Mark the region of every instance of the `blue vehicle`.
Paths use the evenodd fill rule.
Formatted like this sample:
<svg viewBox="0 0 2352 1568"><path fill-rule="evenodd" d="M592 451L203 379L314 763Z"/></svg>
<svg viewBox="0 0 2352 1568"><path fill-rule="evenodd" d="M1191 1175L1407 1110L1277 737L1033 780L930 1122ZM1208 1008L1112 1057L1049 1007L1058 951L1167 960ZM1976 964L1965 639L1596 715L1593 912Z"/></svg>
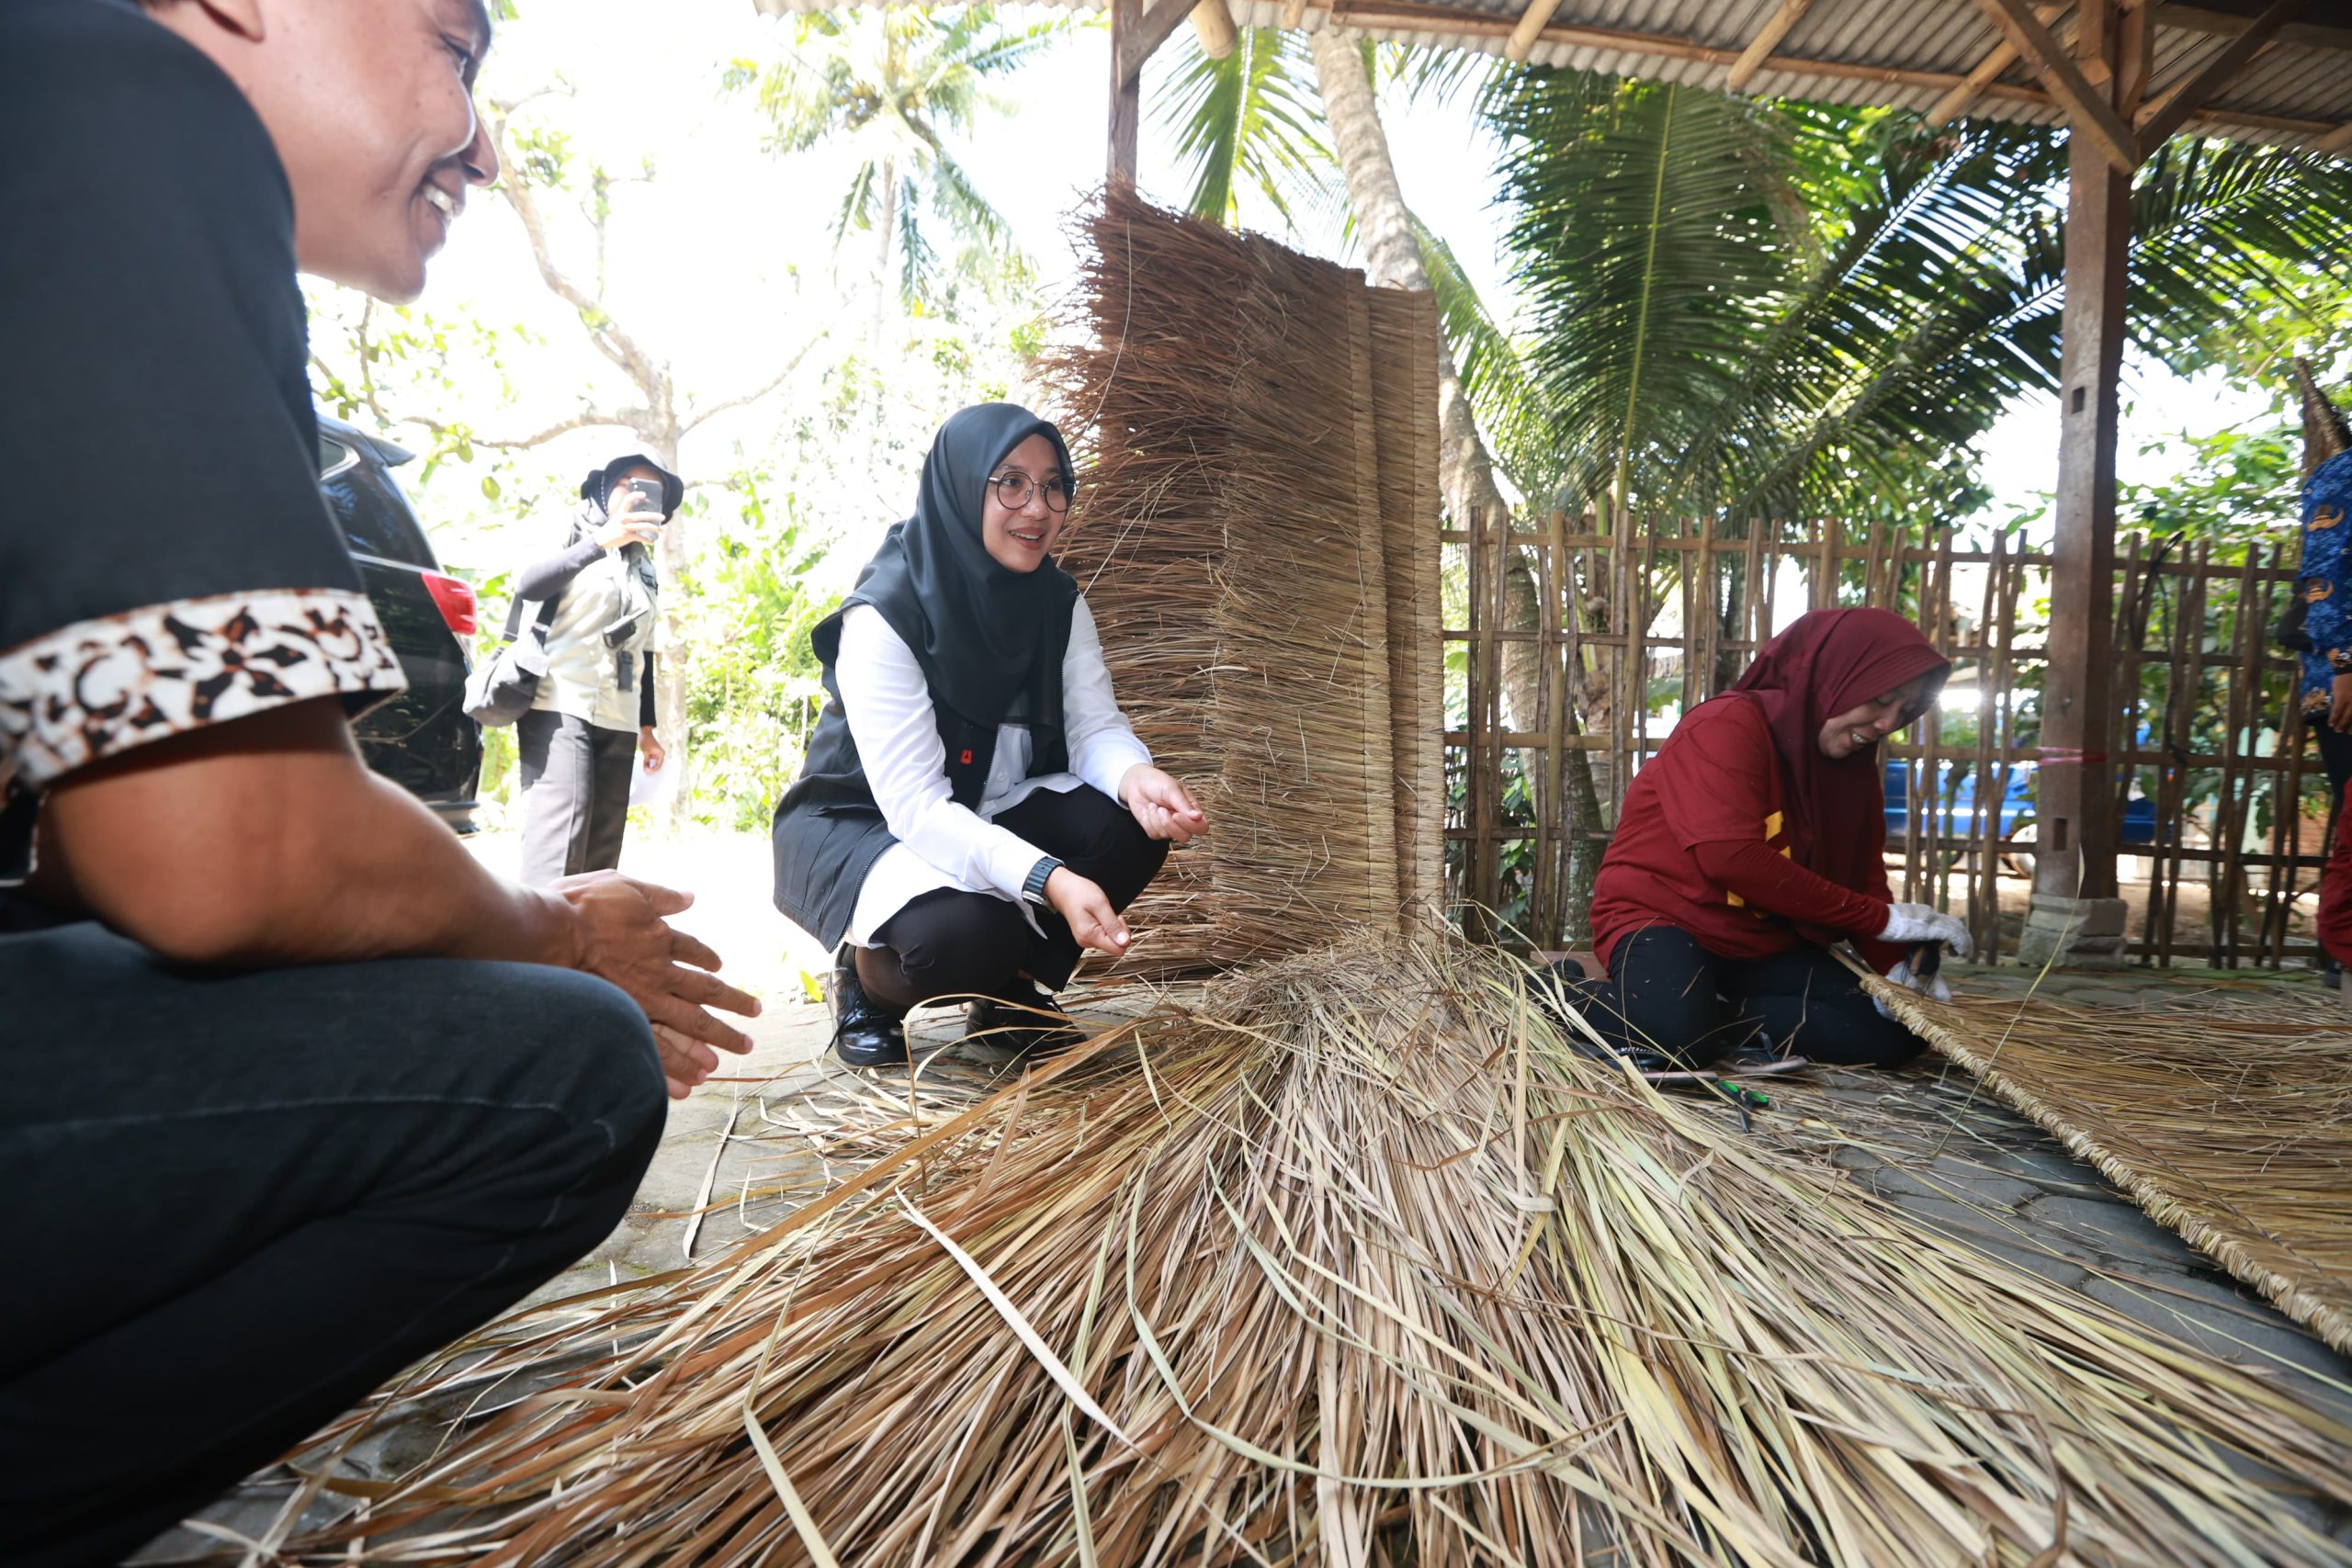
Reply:
<svg viewBox="0 0 2352 1568"><path fill-rule="evenodd" d="M1929 830L1940 836L1965 837L1973 830L1976 819L1978 778L1973 763L1946 758L1938 762L1938 785L1928 809L1933 819ZM2021 827L2030 831L2034 818L2032 784L2037 765L2030 761L2009 764L2006 789L1997 804L1997 824L1992 809L1986 810L1987 824L2002 842L2011 842ZM1913 819L1909 793L1910 764L1902 759L1889 759L1884 765L1885 828L1890 843L1908 836ZM2155 838L2155 803L2143 796L2129 800L2119 826L2119 842L2153 843Z"/></svg>

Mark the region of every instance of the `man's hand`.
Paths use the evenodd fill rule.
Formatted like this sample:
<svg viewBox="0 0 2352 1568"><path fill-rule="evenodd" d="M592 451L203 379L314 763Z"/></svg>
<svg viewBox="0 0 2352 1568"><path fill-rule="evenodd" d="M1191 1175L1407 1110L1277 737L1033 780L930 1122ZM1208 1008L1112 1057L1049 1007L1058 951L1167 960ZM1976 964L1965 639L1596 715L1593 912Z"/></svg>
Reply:
<svg viewBox="0 0 2352 1568"><path fill-rule="evenodd" d="M2327 720L2329 727L2339 732L2352 732L2352 673L2338 673L2333 677L2331 687L2332 699Z"/></svg>
<svg viewBox="0 0 2352 1568"><path fill-rule="evenodd" d="M1163 771L1140 762L1129 769L1121 781L1120 798L1149 838L1183 845L1208 829L1205 816L1182 783Z"/></svg>
<svg viewBox="0 0 2352 1568"><path fill-rule="evenodd" d="M640 728L639 750L642 768L649 773L659 772L666 761L666 751L659 741L653 728L649 725Z"/></svg>
<svg viewBox="0 0 2352 1568"><path fill-rule="evenodd" d="M718 955L700 941L671 928L664 918L690 907L692 896L606 871L563 878L554 888L573 911L579 945L572 966L612 982L636 1001L654 1026L670 1096L680 1100L716 1069L718 1060L713 1046L741 1055L752 1049L750 1038L712 1016L711 1008L749 1018L761 1012L759 1000L722 982L712 973L721 965Z"/></svg>
<svg viewBox="0 0 2352 1568"><path fill-rule="evenodd" d="M1086 947L1115 956L1124 953L1131 939L1128 929L1097 884L1064 867L1057 867L1051 874L1043 892L1049 906L1066 920L1078 942Z"/></svg>

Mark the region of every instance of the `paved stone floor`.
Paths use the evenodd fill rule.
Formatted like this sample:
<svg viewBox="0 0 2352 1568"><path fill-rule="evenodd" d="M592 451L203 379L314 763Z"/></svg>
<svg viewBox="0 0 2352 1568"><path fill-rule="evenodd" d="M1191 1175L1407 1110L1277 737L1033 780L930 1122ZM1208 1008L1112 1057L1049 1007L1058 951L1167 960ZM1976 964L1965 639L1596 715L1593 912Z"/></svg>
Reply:
<svg viewBox="0 0 2352 1568"><path fill-rule="evenodd" d="M2007 1111L1965 1074L1928 1061L1894 1074L1826 1068L1770 1083L1774 1106L1753 1116L1751 1133L1829 1158L1908 1214L1993 1255L2103 1302L2146 1325L2276 1377L2295 1396L2352 1423L2352 1366L2232 1280L2035 1125ZM800 1092L821 1079L848 1077L828 1063L824 1010L797 996L797 970L778 962L764 977L770 1010L752 1028L757 1049L718 1083L672 1109L668 1133L630 1216L605 1245L539 1293L545 1299L668 1269L714 1252L789 1210L795 1193L819 1191L823 1176L791 1129ZM2030 987L2070 1004L2164 1014L2254 996L2333 1005L2307 973L2276 976L2198 970L2050 973L1954 965L1950 976L1962 988L2023 996ZM2294 1480L2245 1466L2250 1483L2278 1487L2282 1505L2304 1511L2316 1524L2352 1542L2352 1521L2295 1494ZM264 1483L206 1516L243 1531L266 1526L281 1489ZM944 1012L919 1016L918 1041L944 1047L960 1020ZM164 1562L202 1544L178 1532L152 1546L140 1561ZM887 1082L864 1078L868 1093L887 1094ZM714 1202L725 1205L694 1218L688 1213Z"/></svg>

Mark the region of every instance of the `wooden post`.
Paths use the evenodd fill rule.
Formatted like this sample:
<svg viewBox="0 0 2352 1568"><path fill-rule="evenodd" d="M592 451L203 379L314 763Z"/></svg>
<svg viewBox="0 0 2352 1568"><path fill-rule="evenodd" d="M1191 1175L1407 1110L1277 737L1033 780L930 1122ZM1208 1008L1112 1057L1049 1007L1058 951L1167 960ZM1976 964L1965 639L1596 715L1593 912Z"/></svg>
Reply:
<svg viewBox="0 0 2352 1568"><path fill-rule="evenodd" d="M2110 784L2115 459L2130 222L2130 176L2079 121L2069 134L2069 191L2060 398L2062 424L2052 586L2052 608L2037 785L2036 915L2028 933L2034 949L2103 956L2120 946L2121 927L2115 874L2115 816ZM2075 47L2084 75L2106 92L2117 78L2110 58L2120 30L2116 0L2087 0L2078 8Z"/></svg>
<svg viewBox="0 0 2352 1568"><path fill-rule="evenodd" d="M1140 76L1145 62L1195 7L1199 0L1158 0L1146 11L1142 0L1110 0L1112 73L1107 175L1110 183L1134 186L1137 163L1140 115Z"/></svg>
<svg viewBox="0 0 2352 1568"><path fill-rule="evenodd" d="M1129 69L1128 58L1133 50L1141 17L1141 0L1111 0L1111 90L1107 179L1113 184L1135 185L1138 155L1140 108L1140 59Z"/></svg>

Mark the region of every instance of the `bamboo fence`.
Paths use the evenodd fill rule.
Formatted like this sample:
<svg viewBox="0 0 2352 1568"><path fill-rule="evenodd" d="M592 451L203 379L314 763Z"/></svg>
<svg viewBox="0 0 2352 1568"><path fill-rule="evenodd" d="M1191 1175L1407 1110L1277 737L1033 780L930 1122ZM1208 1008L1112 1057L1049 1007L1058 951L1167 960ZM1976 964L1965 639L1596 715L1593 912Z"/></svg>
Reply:
<svg viewBox="0 0 2352 1568"><path fill-rule="evenodd" d="M1445 626L1449 891L1475 931L1542 950L1583 944L1577 863L1595 863L1631 776L1670 735L1674 716L1726 686L1779 626L1809 608L1875 604L1913 617L1955 664L1949 694L1969 694L1964 710L1939 705L1888 749L1903 765L1908 816L1889 820L1890 877L1905 900L1933 903L1963 918L1985 955L2009 949L2029 889L2030 821L2000 805L2038 755L2037 678L2045 662L2051 558L1996 536L1983 548L1962 548L1947 530L1927 542L1833 520L1730 529L1711 521L1632 526L1553 515L1497 525L1480 514L1442 532L1449 581L1463 589ZM2312 952L2307 924L2326 830L2325 776L2303 741L2291 656L2269 644L2267 630L2291 588L2293 541L2254 544L2233 560L2210 544L2169 545L2134 535L2122 541L2114 572L2117 710L2109 758L2119 825L2129 808L2136 828L2119 846L2119 873L2135 907L2127 951L2143 964L2275 964ZM1588 779L1601 807L1599 820L1576 826L1577 791ZM1502 925L1481 928L1484 910L1504 912Z"/></svg>

